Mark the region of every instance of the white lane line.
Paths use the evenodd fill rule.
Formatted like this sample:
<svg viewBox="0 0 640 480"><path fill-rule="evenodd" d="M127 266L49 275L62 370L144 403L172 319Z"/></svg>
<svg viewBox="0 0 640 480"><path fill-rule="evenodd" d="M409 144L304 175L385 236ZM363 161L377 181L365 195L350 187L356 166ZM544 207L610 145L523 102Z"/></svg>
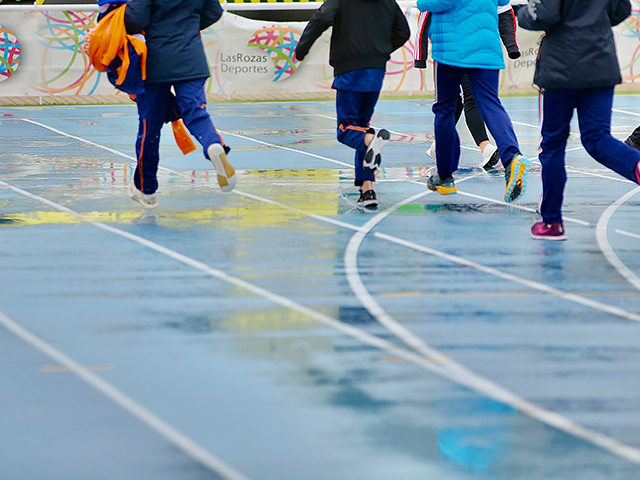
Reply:
<svg viewBox="0 0 640 480"><path fill-rule="evenodd" d="M413 135L405 133L395 131L385 127L386 130L395 135L397 135L403 137L414 137ZM333 117L328 115L318 114L312 114L313 116L317 116L323 118L329 119L335 121L333 122L337 122L337 117ZM461 144L461 148L467 148L465 149L475 150L479 151L479 148L474 148L463 146ZM371 127L376 128L383 128L381 127L376 127L375 125L371 125ZM426 143L430 143L427 141L423 142Z"/></svg>
<svg viewBox="0 0 640 480"><path fill-rule="evenodd" d="M521 205L513 203L508 203L501 200L498 200L458 190L458 193L462 195L506 206L534 213L537 213L536 209L525 207ZM589 222L584 221L563 216L563 220L569 222L575 223L586 226L590 226Z"/></svg>
<svg viewBox="0 0 640 480"><path fill-rule="evenodd" d="M632 112L625 110L618 109L614 108L612 108L612 111L618 113L620 113L636 117L640 117L640 113Z"/></svg>
<svg viewBox="0 0 640 480"><path fill-rule="evenodd" d="M567 167L567 172L589 176L606 179L612 181L624 183L636 184L635 183L625 178L620 176L612 177L607 175L601 174L580 170L575 168Z"/></svg>
<svg viewBox="0 0 640 480"><path fill-rule="evenodd" d="M640 239L640 235L629 232L622 230L616 229L615 232L620 234L623 235L638 239Z"/></svg>
<svg viewBox="0 0 640 480"><path fill-rule="evenodd" d="M111 148L77 136L72 135L55 128L39 122L24 118L20 120L42 127L55 133L87 144L114 154L129 160L135 164L137 164L136 158ZM163 170L174 174L181 175L181 173L172 170L161 166L158 166L159 170Z"/></svg>
<svg viewBox="0 0 640 480"><path fill-rule="evenodd" d="M615 202L607 208L598 221L596 228L596 236L600 249L607 260L618 272L622 276L632 285L640 291L640 278L627 267L619 258L615 253L609 243L607 233L608 224L610 219L616 210L629 199L640 192L640 187L637 187L621 197Z"/></svg>
<svg viewBox="0 0 640 480"><path fill-rule="evenodd" d="M316 214L312 214L296 208L288 206L278 202L244 192L235 189L233 193L264 203L270 204L276 206L292 211L296 212L309 217L344 228L354 230L360 230L360 227L328 217Z"/></svg>
<svg viewBox="0 0 640 480"><path fill-rule="evenodd" d="M621 443L616 440L586 428L557 413L545 409L522 398L501 386L481 376L452 360L442 363L441 375L484 395L515 407L518 411L577 438L579 438L635 463L640 463L640 450ZM360 277L357 262L358 251L362 241L371 229L399 207L431 192L427 191L413 196L374 217L351 237L344 256L345 270L350 287L365 309L398 338L426 357L434 360L446 357L443 353L429 345L389 315L367 290ZM474 267L510 280L516 280L530 287L541 287L546 293L559 294L565 298L590 306L605 308L609 313L628 314L623 310L602 304L570 294L566 294L545 285L532 282L462 259L464 265ZM412 248L416 245L386 234L375 233L375 236ZM427 253L436 253L451 261L458 258L430 249ZM634 320L640 321L640 315L636 315Z"/></svg>
<svg viewBox="0 0 640 480"><path fill-rule="evenodd" d="M402 358L458 384L472 389L483 395L514 407L519 411L541 422L606 450L622 458L640 464L640 450L621 443L616 440L584 427L559 414L545 409L524 399L454 362L442 361L448 357L423 344L421 349L430 353L429 357L425 358L373 335L303 306L289 299L213 268L203 263L131 233L97 222L92 221L72 210L1 181L2 185L28 197L51 206L56 209L71 214L87 223L147 247L226 282L244 289L284 307L298 312L334 328L343 333L395 356ZM220 473L224 470L230 480L246 480L243 476L152 414L77 363L67 357L53 356L56 360L68 367L79 376L158 432L183 451L209 468ZM0 323L22 338L28 338L30 343L50 355L55 352L47 350L48 344L41 341L4 316L0 316ZM431 192L428 191L409 198L405 203Z"/></svg>
<svg viewBox="0 0 640 480"><path fill-rule="evenodd" d="M201 446L139 404L112 385L90 371L82 365L33 334L0 311L0 325L30 345L56 362L66 367L81 379L158 433L169 442L205 467L229 480L248 480L248 478L210 453Z"/></svg>
<svg viewBox="0 0 640 480"><path fill-rule="evenodd" d="M299 154L301 154L328 161L332 163L351 168L353 167L353 164L350 164L343 162L302 150L286 147L266 142L249 137L244 135L236 134L218 129L218 131L226 135L244 139L252 142L275 148L293 152Z"/></svg>
<svg viewBox="0 0 640 480"><path fill-rule="evenodd" d="M349 251L347 274L348 279L352 277L353 284L352 288L365 298L369 304L378 306L373 308L375 312L379 312L392 329L407 335L406 343L417 349L422 340L402 326L393 325L398 322L388 315L369 293L359 277L357 260L354 256L357 252L356 243L360 236L368 234L375 225L401 206L433 193L428 190L411 197L378 214L360 228L356 226L321 215L309 213L299 209L254 195L241 192L236 193L261 202L270 204L311 217L320 221L356 231L358 236L350 240L353 242L352 251L348 245L345 260ZM459 257L403 240L397 237L380 233L374 233L376 237L420 251L446 259L464 266L475 268L495 276L524 285L539 291L603 311L628 320L640 322L640 315L609 305L588 299L576 294L569 293L532 280L517 276ZM421 352L424 356L430 356L429 349ZM419 182L408 182L418 184L423 185Z"/></svg>
<svg viewBox="0 0 640 480"><path fill-rule="evenodd" d="M517 283L553 296L561 298L632 321L640 322L640 315L609 305L571 293L560 290L542 283L530 280L490 267L453 255L421 245L381 233L377 232L373 235L394 243L444 259L457 264L475 269L506 280Z"/></svg>
<svg viewBox="0 0 640 480"><path fill-rule="evenodd" d="M540 130L540 126L538 125L530 124L521 122L513 121L513 119L511 124L524 126Z"/></svg>
<svg viewBox="0 0 640 480"><path fill-rule="evenodd" d="M406 344L422 355L428 358L441 358L443 354L435 349L427 345L417 336L397 321L383 309L367 290L360 276L357 261L358 251L362 241L371 229L399 207L432 193L429 189L411 197L376 215L352 236L346 248L344 256L345 274L350 287L356 297L369 313L380 323Z"/></svg>

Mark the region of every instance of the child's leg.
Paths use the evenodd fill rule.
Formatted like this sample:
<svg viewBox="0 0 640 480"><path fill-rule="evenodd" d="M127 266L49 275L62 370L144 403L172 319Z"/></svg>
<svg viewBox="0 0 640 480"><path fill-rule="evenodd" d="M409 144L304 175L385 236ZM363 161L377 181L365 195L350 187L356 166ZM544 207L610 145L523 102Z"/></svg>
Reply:
<svg viewBox="0 0 640 480"><path fill-rule="evenodd" d="M368 125L380 92L355 92L343 90L337 90L336 95L337 127L337 137L338 141L356 150L355 159L355 186L362 186L364 181L375 181L375 174L371 172L364 172L362 164L367 148L364 138L366 133L372 133Z"/></svg>
<svg viewBox="0 0 640 480"><path fill-rule="evenodd" d="M464 99L464 107L465 117L468 128L475 142L479 147L484 142L488 142L489 140L482 118L476 104L471 83L467 74L465 73L462 79L462 87Z"/></svg>
<svg viewBox="0 0 640 480"><path fill-rule="evenodd" d="M480 111L481 116L495 140L500 152L500 157L506 169L513 158L520 153L518 142L509 116L500 101L498 94L498 90L499 70L477 69L467 69L472 86L473 92L477 106Z"/></svg>
<svg viewBox="0 0 640 480"><path fill-rule="evenodd" d="M175 90L178 103L180 107L180 112L185 125L203 147L205 157L209 158L207 151L209 146L215 143L224 144L223 140L216 130L212 121L206 109L206 100L204 88L205 79L194 80L178 82L173 84Z"/></svg>
<svg viewBox="0 0 640 480"><path fill-rule="evenodd" d="M455 114L460 92L460 84L464 70L457 67L434 63L435 71L436 100L431 108L435 116L434 125L434 130L436 141L436 159L438 174L442 179L450 178L458 164L460 153L460 143L455 124L456 123Z"/></svg>
<svg viewBox="0 0 640 480"><path fill-rule="evenodd" d="M562 221L561 211L563 200L563 193L566 181L565 160L565 152L566 144L570 131L570 124L576 100L576 89L548 89L543 92L542 101L542 109L543 113L541 150L539 156L542 167L542 173L543 193L540 211L544 222L548 224Z"/></svg>
<svg viewBox="0 0 640 480"><path fill-rule="evenodd" d="M206 108L206 100L204 88L205 79L199 79L173 83L183 122L203 147L205 157L211 161L215 168L218 184L223 192L229 192L235 188L236 182L236 171L229 162L226 155L230 149L225 145L223 140L215 128Z"/></svg>
<svg viewBox="0 0 640 480"><path fill-rule="evenodd" d="M136 144L137 165L134 175L134 183L137 189L146 194L154 194L158 187L157 172L159 161L159 149L160 133L165 120L168 104L171 96L170 91L170 84L162 83L153 83L145 86L145 93L136 96L139 118L139 129Z"/></svg>
<svg viewBox="0 0 640 480"><path fill-rule="evenodd" d="M577 109L582 143L589 154L598 162L633 182L637 182L636 174L638 162L640 162L640 151L612 137L610 133L611 107L612 107L614 88L597 88L580 90L577 101Z"/></svg>

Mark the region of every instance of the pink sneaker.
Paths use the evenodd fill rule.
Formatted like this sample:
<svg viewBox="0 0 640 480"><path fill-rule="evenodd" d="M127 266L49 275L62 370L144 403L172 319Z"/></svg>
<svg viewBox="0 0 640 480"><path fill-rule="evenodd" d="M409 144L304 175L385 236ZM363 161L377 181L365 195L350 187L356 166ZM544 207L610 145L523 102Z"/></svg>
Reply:
<svg viewBox="0 0 640 480"><path fill-rule="evenodd" d="M567 236L562 222L556 222L549 224L542 222L538 222L533 225L531 229L531 233L533 238L541 239L546 240L566 240Z"/></svg>
<svg viewBox="0 0 640 480"><path fill-rule="evenodd" d="M636 164L635 174L637 183L640 184L640 162L638 162L637 166Z"/></svg>

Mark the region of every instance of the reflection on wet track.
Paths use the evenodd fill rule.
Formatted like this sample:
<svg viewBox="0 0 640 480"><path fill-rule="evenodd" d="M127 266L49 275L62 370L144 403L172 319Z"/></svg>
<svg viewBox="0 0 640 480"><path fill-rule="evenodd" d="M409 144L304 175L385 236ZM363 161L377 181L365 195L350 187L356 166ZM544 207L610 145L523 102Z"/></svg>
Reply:
<svg viewBox="0 0 640 480"><path fill-rule="evenodd" d="M351 168L354 152L336 142L331 102L305 102L208 105L215 122L233 149L229 157L238 171L238 193L221 194L210 166L199 151L183 157L167 133L161 140L160 209L146 213L126 197L137 119L131 106L0 108L0 256L0 452L0 479L92 479L424 480L638 479L640 472L640 291L608 261L595 232L605 210L635 187L598 167L572 135L568 147L569 180L564 201L569 241L542 243L528 237L541 191L539 165L534 162L526 196L514 207L501 203L504 175L475 168L480 156L463 124L459 129L464 146L457 182L461 194L443 197L426 193L425 175L434 162L424 154L432 137L433 118L428 100L379 101L373 121L397 133L387 147L376 187L381 206L377 213L359 211ZM640 275L638 196L631 196L614 210L604 229L611 251L634 275ZM538 138L536 98L505 98L524 153L534 159ZM630 114L613 113L614 135L624 139L638 121ZM626 112L640 112L640 96L615 97Z"/></svg>

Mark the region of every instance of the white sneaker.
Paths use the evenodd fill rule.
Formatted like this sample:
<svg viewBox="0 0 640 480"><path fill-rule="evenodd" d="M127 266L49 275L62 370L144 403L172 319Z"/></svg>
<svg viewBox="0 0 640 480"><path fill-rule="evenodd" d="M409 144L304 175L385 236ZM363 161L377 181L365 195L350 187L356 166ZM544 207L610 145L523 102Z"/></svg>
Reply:
<svg viewBox="0 0 640 480"><path fill-rule="evenodd" d="M146 209L150 210L158 207L159 205L156 194L145 194L136 188L136 187L132 179L128 186L128 193L131 199L138 202Z"/></svg>
<svg viewBox="0 0 640 480"><path fill-rule="evenodd" d="M436 146L435 141L434 141L426 152L427 155L434 159L436 159Z"/></svg>
<svg viewBox="0 0 640 480"><path fill-rule="evenodd" d="M207 152L211 161L215 168L217 176L218 184L223 192L230 192L236 187L236 175L235 170L231 165L227 159L226 154L222 145L218 143L214 143L208 147Z"/></svg>
<svg viewBox="0 0 640 480"><path fill-rule="evenodd" d="M491 144L490 144L483 150L482 155L483 159L479 166L482 168L486 169L495 167L500 160L499 152L497 147Z"/></svg>
<svg viewBox="0 0 640 480"><path fill-rule="evenodd" d="M390 139L390 133L385 129L380 129L375 135L367 149L363 161L363 170L368 173L372 173L380 166L382 158L381 156L381 152Z"/></svg>

